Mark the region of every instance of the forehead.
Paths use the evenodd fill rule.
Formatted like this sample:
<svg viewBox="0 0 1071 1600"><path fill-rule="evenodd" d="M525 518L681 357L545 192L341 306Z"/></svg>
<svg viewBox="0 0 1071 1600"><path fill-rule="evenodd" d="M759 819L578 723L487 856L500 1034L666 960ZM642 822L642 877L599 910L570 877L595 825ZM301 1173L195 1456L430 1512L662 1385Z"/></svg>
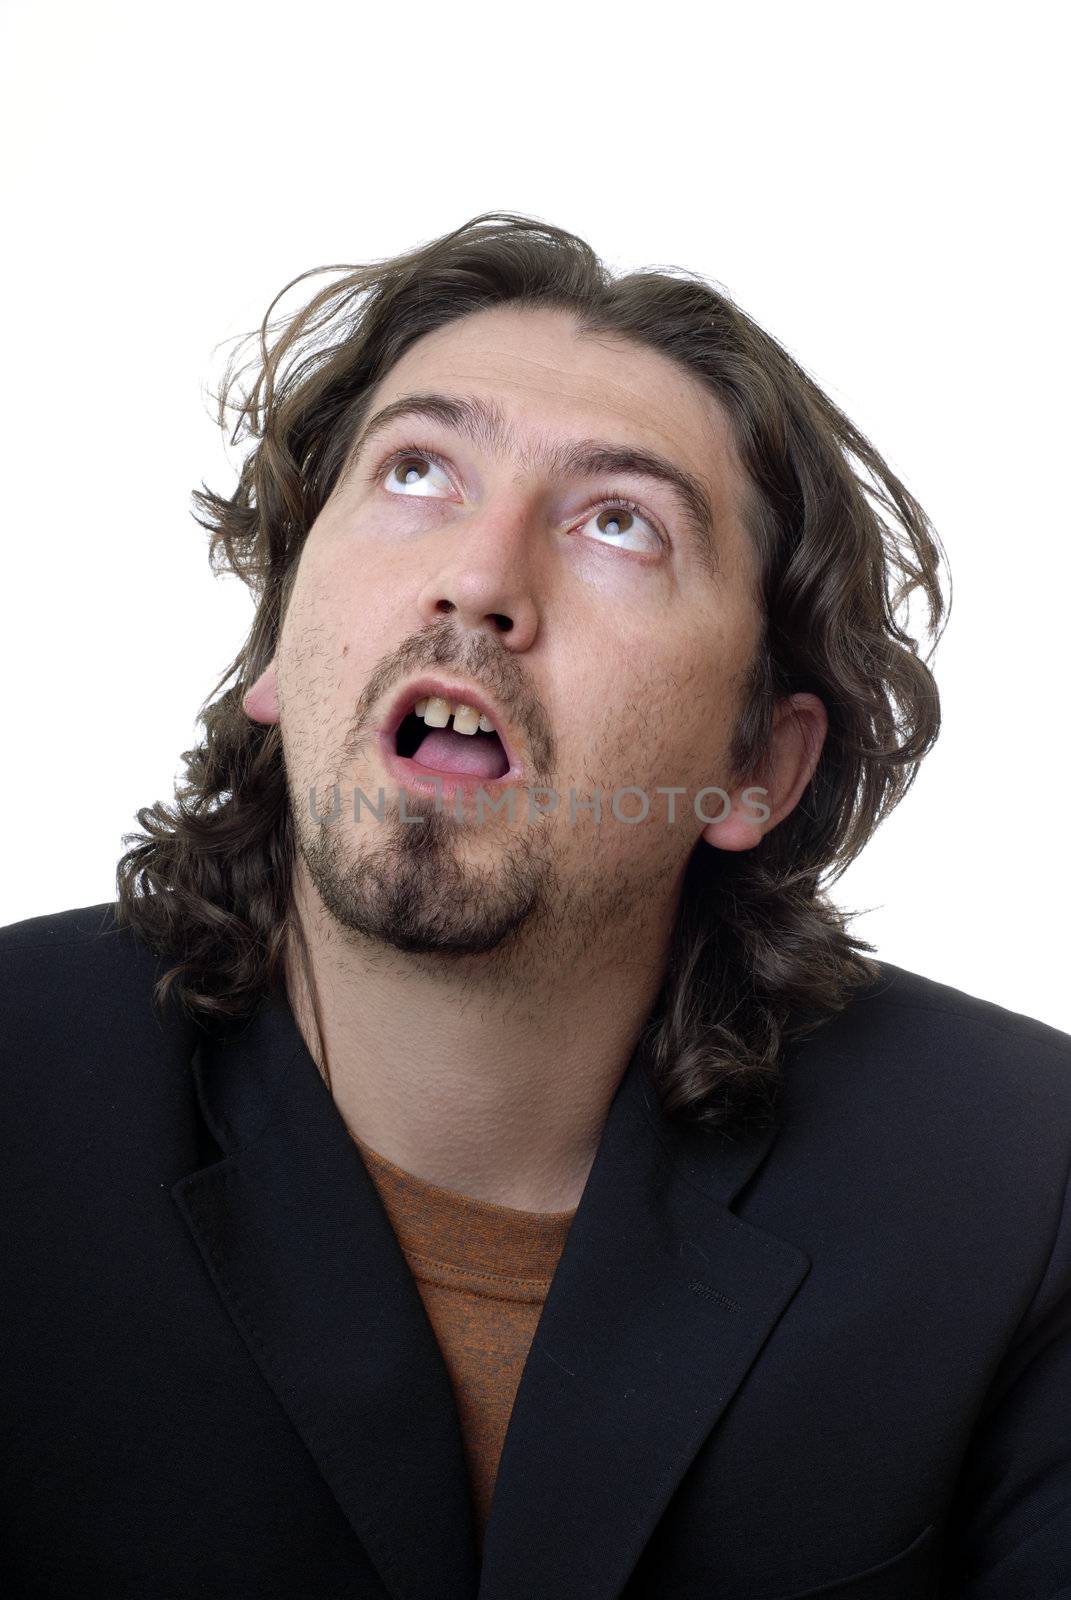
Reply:
<svg viewBox="0 0 1071 1600"><path fill-rule="evenodd" d="M594 435L618 445L658 453L702 483L724 541L730 523L739 530L739 510L748 485L734 446L728 417L714 395L694 376L665 354L614 334L581 334L568 311L503 305L469 314L425 335L410 346L376 386L365 411L367 417L409 394L432 389L460 394L477 394L494 403L506 420L518 461L540 458L541 452L577 437Z"/></svg>

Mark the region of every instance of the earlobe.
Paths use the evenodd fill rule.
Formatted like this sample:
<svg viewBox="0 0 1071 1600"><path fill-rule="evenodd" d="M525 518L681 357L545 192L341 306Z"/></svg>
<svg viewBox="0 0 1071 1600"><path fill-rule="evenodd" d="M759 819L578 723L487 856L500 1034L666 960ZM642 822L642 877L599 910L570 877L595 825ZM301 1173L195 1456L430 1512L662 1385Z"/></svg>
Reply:
<svg viewBox="0 0 1071 1600"><path fill-rule="evenodd" d="M250 719L260 723L271 724L279 722L279 711L276 663L274 657L263 672L246 692L242 699L242 708Z"/></svg>
<svg viewBox="0 0 1071 1600"><path fill-rule="evenodd" d="M724 819L707 825L701 836L704 841L718 849L733 851L741 851L754 848L759 843L767 830L774 825L772 814L765 820L765 813L770 812L769 797L752 785L748 791L733 791L731 795L732 809ZM750 794L750 799L746 802L741 798L745 792Z"/></svg>
<svg viewBox="0 0 1071 1600"><path fill-rule="evenodd" d="M828 729L828 717L822 701L812 693L798 693L778 704L763 770L763 781L746 785L731 792L731 809L724 820L708 824L701 837L716 848L738 852L756 847L763 836L793 811L817 766Z"/></svg>

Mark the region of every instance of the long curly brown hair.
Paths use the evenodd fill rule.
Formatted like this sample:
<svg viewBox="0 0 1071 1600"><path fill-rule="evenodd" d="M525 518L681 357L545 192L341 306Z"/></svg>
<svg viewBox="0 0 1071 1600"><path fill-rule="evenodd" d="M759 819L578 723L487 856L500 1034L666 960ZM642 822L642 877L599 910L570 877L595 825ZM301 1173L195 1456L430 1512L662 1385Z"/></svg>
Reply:
<svg viewBox="0 0 1071 1600"><path fill-rule="evenodd" d="M909 788L941 725L937 687L927 664L943 629L942 548L922 508L869 442L788 353L725 295L697 274L675 267L614 276L581 237L518 213L489 211L408 253L364 265L311 269L342 274L289 319L268 321L277 303L307 272L280 290L260 326L254 381L246 393L233 355L218 395L220 427L237 412L230 443L253 439L232 495L195 490L196 520L210 532L210 568L237 574L257 598L255 617L245 643L200 709L205 739L189 752L174 804L142 808L117 869L117 919L175 962L156 982L157 1005L169 996L203 1027L243 1020L284 977L290 941L309 959L291 897L295 845L279 726L251 722L240 702L273 656L304 540L337 481L376 384L416 339L468 313L509 303L569 310L581 332L612 333L669 356L706 385L727 413L749 484L747 524L758 551L766 624L730 756L739 772L757 771L776 699L804 689L821 697L829 717L828 733L812 780L792 813L750 850L728 854L698 842L688 863L661 992L646 1026L664 1111L714 1128L769 1123L781 1098L784 1047L811 1031L881 973L826 893ZM911 599L925 601L929 653L908 630Z"/></svg>

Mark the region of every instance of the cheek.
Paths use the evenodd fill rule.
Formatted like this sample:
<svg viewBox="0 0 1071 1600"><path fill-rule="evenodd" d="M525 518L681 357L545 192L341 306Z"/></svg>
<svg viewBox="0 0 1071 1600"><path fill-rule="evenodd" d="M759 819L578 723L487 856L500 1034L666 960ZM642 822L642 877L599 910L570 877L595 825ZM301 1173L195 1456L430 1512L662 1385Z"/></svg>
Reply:
<svg viewBox="0 0 1071 1600"><path fill-rule="evenodd" d="M311 583L300 597L295 589L279 650L279 680L286 734L294 750L323 753L341 739L352 721L363 689L376 660L377 639L371 638L365 621L352 608L339 604L338 591Z"/></svg>
<svg viewBox="0 0 1071 1600"><path fill-rule="evenodd" d="M662 782L662 771L678 764L674 730L667 722L669 714L653 683L641 682L618 674L606 688L572 700L563 712L561 726L568 727L568 743L563 742L563 748L575 753L570 764L576 772L606 787L626 783Z"/></svg>
<svg viewBox="0 0 1071 1600"><path fill-rule="evenodd" d="M725 765L725 756L731 735L735 700L730 671L716 662L682 662L680 655L656 654L649 651L630 651L626 659L643 666L615 674L584 700L591 713L576 728L577 747L593 766L613 777L627 773L637 783L696 786L715 781Z"/></svg>
<svg viewBox="0 0 1071 1600"><path fill-rule="evenodd" d="M354 514L343 516L339 510L329 506L311 527L301 559L298 587L307 589L308 603L322 610L324 616L365 614L392 607L407 589L412 592L414 577L412 557L396 542L375 537L375 531L358 525Z"/></svg>
<svg viewBox="0 0 1071 1600"><path fill-rule="evenodd" d="M302 677L316 670L332 673L351 689L398 643L406 599L404 576L397 560L361 551L325 530L316 541L310 533L284 625L283 647Z"/></svg>

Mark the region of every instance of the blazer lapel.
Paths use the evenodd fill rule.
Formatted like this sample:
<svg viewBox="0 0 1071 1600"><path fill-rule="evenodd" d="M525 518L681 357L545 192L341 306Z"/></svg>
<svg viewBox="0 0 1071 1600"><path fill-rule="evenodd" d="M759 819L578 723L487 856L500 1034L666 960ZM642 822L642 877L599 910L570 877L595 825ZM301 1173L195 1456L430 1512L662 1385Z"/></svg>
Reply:
<svg viewBox="0 0 1071 1600"><path fill-rule="evenodd" d="M467 1468L449 1375L418 1291L373 1183L302 1038L285 997L275 994L244 1029L227 1040L204 1036L192 1060L201 1109L225 1158L179 1179L171 1191L225 1306L255 1360L396 1600L472 1600L477 1588L477 1557Z"/></svg>
<svg viewBox="0 0 1071 1600"><path fill-rule="evenodd" d="M679 1126L662 1113L649 1070L649 1054L642 1040L615 1096L598 1150L530 1349L505 1438L486 1532L478 1600L612 1600L619 1596L677 1485L729 1403L812 1264L803 1250L735 1216L729 1205L770 1149L779 1129L736 1138Z"/></svg>
<svg viewBox="0 0 1071 1600"><path fill-rule="evenodd" d="M736 1138L680 1126L660 1110L645 1039L638 1045L619 1085L524 1368L501 1455L480 1568L465 1457L449 1375L419 1294L374 1185L302 1039L284 993L274 994L241 1033L202 1037L192 1063L201 1110L224 1158L179 1179L171 1191L232 1320L396 1600L597 1600L618 1597L671 1496L811 1267L799 1248L735 1216L729 1205L770 1149L778 1129Z"/></svg>

